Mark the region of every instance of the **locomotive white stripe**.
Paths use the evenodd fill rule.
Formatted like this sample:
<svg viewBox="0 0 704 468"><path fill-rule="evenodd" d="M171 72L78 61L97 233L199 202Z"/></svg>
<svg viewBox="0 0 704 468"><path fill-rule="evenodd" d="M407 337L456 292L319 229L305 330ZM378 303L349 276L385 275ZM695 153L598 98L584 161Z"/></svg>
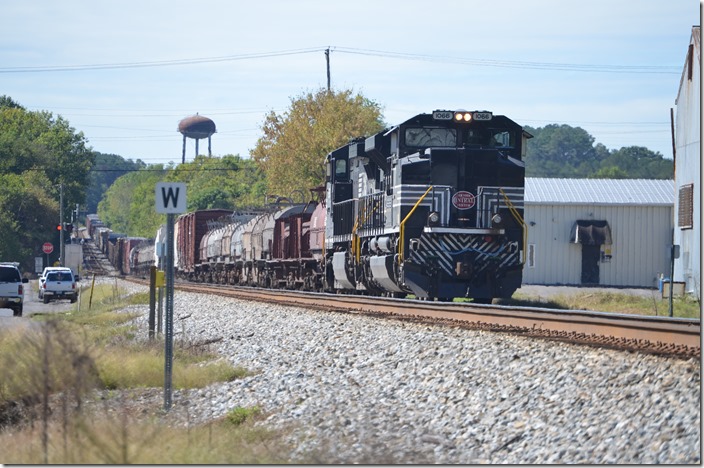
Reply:
<svg viewBox="0 0 704 468"><path fill-rule="evenodd" d="M490 264L492 259L498 258L502 261L498 265L502 268L513 263L517 263L517 252L509 252L508 244L498 244L485 242L483 238L470 235L430 235L422 234L419 249L411 253L411 258L415 261L422 264L431 264L430 257L434 257L439 267L451 277L455 276L454 271L455 260L454 256L467 252L475 252L473 275L480 275Z"/></svg>
<svg viewBox="0 0 704 468"><path fill-rule="evenodd" d="M427 207L441 215L440 224L445 225L449 224L450 214L451 186L434 186L430 193L423 199L419 206ZM403 206L414 206L428 189L427 185L418 185L404 184L395 186L394 189L398 194L393 203L393 208L397 209Z"/></svg>
<svg viewBox="0 0 704 468"><path fill-rule="evenodd" d="M490 227L491 223L491 217L499 208L508 209L509 207L501 191L505 193L514 208L523 210L524 204L524 187L507 187L485 186L479 186L477 198L479 199L478 221L478 225L482 227Z"/></svg>

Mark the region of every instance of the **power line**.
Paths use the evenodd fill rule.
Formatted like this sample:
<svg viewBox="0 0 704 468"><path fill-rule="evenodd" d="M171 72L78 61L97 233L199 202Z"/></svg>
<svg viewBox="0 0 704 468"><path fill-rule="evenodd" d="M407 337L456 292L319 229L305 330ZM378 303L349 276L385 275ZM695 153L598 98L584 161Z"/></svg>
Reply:
<svg viewBox="0 0 704 468"><path fill-rule="evenodd" d="M22 67L4 67L0 68L0 73L26 73L49 72L100 70L157 67L183 65L189 65L230 61L267 58L291 55L297 55L318 52L322 49L303 49L264 53L258 53L213 57L156 61L114 63L54 66Z"/></svg>
<svg viewBox="0 0 704 468"><path fill-rule="evenodd" d="M385 51L340 47L332 49L341 53L392 58L407 60L449 63L478 66L547 70L560 71L587 72L620 73L631 73L642 74L646 73L677 74L681 73L677 66L627 65L581 64L541 62L498 60L453 57L391 52Z"/></svg>
<svg viewBox="0 0 704 468"><path fill-rule="evenodd" d="M356 48L326 46L314 48L223 56L159 61L132 62L55 66L19 67L0 67L0 73L30 73L101 70L156 67L186 65L257 59L325 52L326 58L329 64L329 52L333 51L348 54L367 56L374 56L415 61L450 63L462 65L561 71L584 72L651 74L677 74L681 72L677 66L651 65L621 65L585 64L499 60L417 54Z"/></svg>

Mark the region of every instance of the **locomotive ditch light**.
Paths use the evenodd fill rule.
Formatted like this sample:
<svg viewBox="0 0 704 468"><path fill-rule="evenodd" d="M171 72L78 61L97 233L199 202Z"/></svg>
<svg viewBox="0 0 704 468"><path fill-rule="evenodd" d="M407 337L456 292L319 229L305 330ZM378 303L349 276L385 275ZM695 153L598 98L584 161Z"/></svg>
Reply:
<svg viewBox="0 0 704 468"><path fill-rule="evenodd" d="M494 214L491 219L493 225L496 226L500 225L502 221L502 218L500 214L498 213Z"/></svg>

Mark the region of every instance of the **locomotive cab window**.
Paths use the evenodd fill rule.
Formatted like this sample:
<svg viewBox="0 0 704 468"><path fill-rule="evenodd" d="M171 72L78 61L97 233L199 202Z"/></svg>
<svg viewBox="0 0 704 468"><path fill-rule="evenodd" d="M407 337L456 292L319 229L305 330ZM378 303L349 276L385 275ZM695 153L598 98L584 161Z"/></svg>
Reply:
<svg viewBox="0 0 704 468"><path fill-rule="evenodd" d="M347 160L343 159L336 159L335 162L335 181L344 181L348 180L348 176L347 167L348 167Z"/></svg>
<svg viewBox="0 0 704 468"><path fill-rule="evenodd" d="M501 130L494 131L492 144L496 147L512 147L514 146L513 142L512 133L507 131Z"/></svg>
<svg viewBox="0 0 704 468"><path fill-rule="evenodd" d="M513 133L504 129L471 128L467 130L467 132L465 140L467 145L477 145L487 147L512 148L515 146L515 139Z"/></svg>
<svg viewBox="0 0 704 468"><path fill-rule="evenodd" d="M456 130L451 128L406 128L404 136L406 146L422 148L431 147L457 147L457 137Z"/></svg>

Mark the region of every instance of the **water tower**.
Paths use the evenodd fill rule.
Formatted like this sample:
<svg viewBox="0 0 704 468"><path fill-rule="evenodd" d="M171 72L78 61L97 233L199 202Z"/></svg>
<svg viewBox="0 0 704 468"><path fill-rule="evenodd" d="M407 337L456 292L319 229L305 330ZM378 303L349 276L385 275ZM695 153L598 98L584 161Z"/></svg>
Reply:
<svg viewBox="0 0 704 468"><path fill-rule="evenodd" d="M190 138L195 139L195 155L198 156L198 140L206 138L208 139L208 155L212 157L211 148L211 138L212 134L216 133L216 127L213 121L206 117L197 114L186 118L185 118L178 123L178 130L183 136L183 146L182 163L185 163L186 143L186 138Z"/></svg>

